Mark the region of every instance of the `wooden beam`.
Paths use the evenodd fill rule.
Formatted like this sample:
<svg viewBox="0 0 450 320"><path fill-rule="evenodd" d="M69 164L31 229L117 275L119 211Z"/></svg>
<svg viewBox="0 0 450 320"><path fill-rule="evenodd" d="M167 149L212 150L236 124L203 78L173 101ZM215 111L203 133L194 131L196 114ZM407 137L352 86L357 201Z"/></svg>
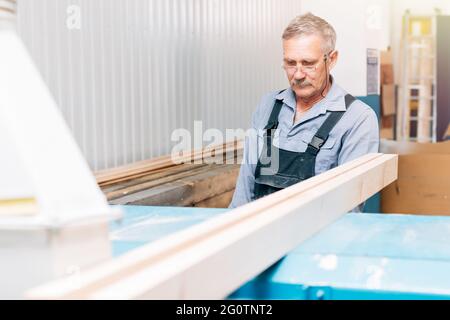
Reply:
<svg viewBox="0 0 450 320"><path fill-rule="evenodd" d="M153 171L171 167L184 163L202 163L202 160L209 159L212 157L216 157L217 154L221 154L225 158L229 152L237 154L243 150L243 140L237 140L222 144L188 152L186 152L181 155L176 156L168 155L138 162L132 164L97 172L95 175L97 182L100 186L104 186L142 176L147 174Z"/></svg>
<svg viewBox="0 0 450 320"><path fill-rule="evenodd" d="M110 204L119 205L141 205L188 206L192 206L199 202L203 201L212 197L221 195L234 189L239 172L239 165L210 165L155 181L151 181L124 189L116 191L108 195Z"/></svg>
<svg viewBox="0 0 450 320"><path fill-rule="evenodd" d="M101 187L102 191L106 195L116 191L140 184L165 178L196 169L198 168L207 166L207 164L201 164L197 165L193 164L182 164L168 168L161 169L153 171L141 177L137 177L107 185Z"/></svg>
<svg viewBox="0 0 450 320"><path fill-rule="evenodd" d="M120 183L113 185L114 189L104 193L109 201L116 199L138 192L146 190L191 176L196 175L197 173L206 171L211 169L209 165L193 165L187 170L178 170L178 167L188 165L182 165L167 169L163 169L159 174L151 174L138 178L126 181L126 183ZM168 172L174 173L172 175Z"/></svg>
<svg viewBox="0 0 450 320"><path fill-rule="evenodd" d="M63 279L31 291L27 294L27 298L42 299L99 299L103 298L144 299L216 299L225 297L274 263L305 240L346 213L395 180L397 176L397 155L370 154L274 194L233 210L228 213L139 248L107 263L82 273L75 282L71 279Z"/></svg>
<svg viewBox="0 0 450 320"><path fill-rule="evenodd" d="M228 208L232 200L233 194L234 196L234 189L235 191L234 187L233 189L220 195L215 196L202 201L194 204L194 207L205 208Z"/></svg>

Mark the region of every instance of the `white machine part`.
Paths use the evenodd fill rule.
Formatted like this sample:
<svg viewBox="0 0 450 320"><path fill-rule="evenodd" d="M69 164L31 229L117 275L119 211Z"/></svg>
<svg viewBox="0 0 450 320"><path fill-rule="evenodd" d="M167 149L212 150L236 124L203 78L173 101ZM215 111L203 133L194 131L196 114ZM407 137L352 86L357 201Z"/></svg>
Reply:
<svg viewBox="0 0 450 320"><path fill-rule="evenodd" d="M111 256L110 242L108 236L108 222L120 214L109 207L56 104L16 31L15 22L16 0L0 0L0 182L0 262L0 298L20 298L26 289L60 276L79 272L85 267L107 259Z"/></svg>

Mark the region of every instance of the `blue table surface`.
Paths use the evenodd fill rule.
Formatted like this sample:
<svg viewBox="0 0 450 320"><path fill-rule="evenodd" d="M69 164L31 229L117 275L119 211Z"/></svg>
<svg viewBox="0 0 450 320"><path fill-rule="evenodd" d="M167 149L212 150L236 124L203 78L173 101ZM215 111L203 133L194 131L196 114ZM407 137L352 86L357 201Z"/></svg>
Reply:
<svg viewBox="0 0 450 320"><path fill-rule="evenodd" d="M339 287L341 291L333 290L335 297L346 298L355 298L355 291L361 299L369 292L394 292L401 297L417 297L422 298L426 295L438 297L450 297L450 217L368 214L347 214L296 248L280 261L251 281L232 296L236 298L276 299L281 298L305 298L305 288L326 288L321 291ZM168 207L124 206L124 218L119 222L111 223L111 235L114 256L119 255L139 246L218 215L225 214L229 209L178 208Z"/></svg>
<svg viewBox="0 0 450 320"><path fill-rule="evenodd" d="M110 224L111 231L110 236L112 242L113 256L117 256L137 247L193 225L218 215L225 213L229 209L212 209L196 208L174 207L159 207L137 206L121 206L123 213L123 218Z"/></svg>

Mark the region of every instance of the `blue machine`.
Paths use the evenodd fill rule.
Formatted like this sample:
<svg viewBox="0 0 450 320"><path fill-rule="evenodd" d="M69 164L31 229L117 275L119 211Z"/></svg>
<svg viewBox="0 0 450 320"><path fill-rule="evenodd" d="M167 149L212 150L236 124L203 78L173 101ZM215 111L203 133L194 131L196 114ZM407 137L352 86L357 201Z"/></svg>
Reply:
<svg viewBox="0 0 450 320"><path fill-rule="evenodd" d="M348 214L299 246L280 261L232 294L229 299L450 299L450 217L367 214ZM114 255L116 256L168 234L221 214L226 214L227 209L213 209L158 207L124 206L125 216L121 222L116 222L111 225L111 234Z"/></svg>

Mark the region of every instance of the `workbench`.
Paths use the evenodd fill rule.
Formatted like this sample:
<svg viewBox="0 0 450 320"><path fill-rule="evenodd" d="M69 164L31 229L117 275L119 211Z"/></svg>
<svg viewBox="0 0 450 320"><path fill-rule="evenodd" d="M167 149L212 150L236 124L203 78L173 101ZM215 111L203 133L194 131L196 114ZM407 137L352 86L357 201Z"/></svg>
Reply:
<svg viewBox="0 0 450 320"><path fill-rule="evenodd" d="M229 299L450 299L450 289L450 217L444 217L373 214L347 214L296 248L280 261L232 294ZM212 209L169 207L123 206L124 215L123 220L111 223L111 237L114 256L118 256L140 246L218 215L227 214L228 209Z"/></svg>

